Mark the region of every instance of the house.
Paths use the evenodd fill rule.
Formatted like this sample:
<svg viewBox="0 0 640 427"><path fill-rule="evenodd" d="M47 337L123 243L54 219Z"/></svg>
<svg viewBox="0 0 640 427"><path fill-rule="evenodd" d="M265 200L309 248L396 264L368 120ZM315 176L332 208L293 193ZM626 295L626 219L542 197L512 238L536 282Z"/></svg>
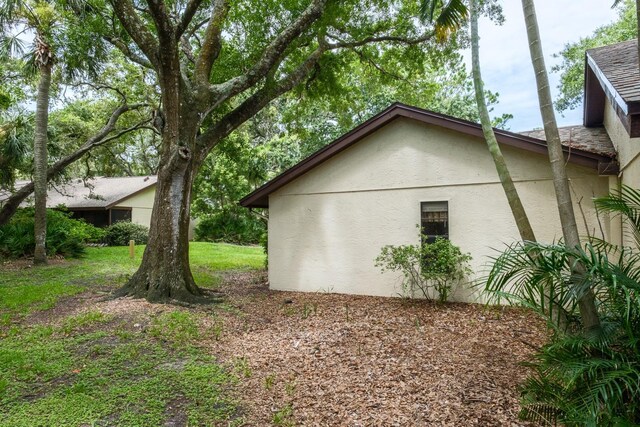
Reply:
<svg viewBox="0 0 640 427"><path fill-rule="evenodd" d="M83 219L92 224L99 227L105 227L119 221L129 221L149 227L155 194L156 176L136 176L134 177L99 177L87 179L73 179L63 184L51 186L47 194L47 207L54 208L63 205L72 213L74 218Z"/></svg>
<svg viewBox="0 0 640 427"><path fill-rule="evenodd" d="M150 227L157 180L156 176L145 176L115 177L74 178L61 184L50 185L47 195L47 208L54 208L63 206L72 213L73 218L82 219L98 227L106 227L118 221L128 221ZM193 239L195 226L198 220L192 219L189 230L189 240ZM8 198L10 193L3 191L0 195L0 207L4 199ZM17 181L14 188L18 189L29 181ZM33 204L33 195L22 204L28 206Z"/></svg>
<svg viewBox="0 0 640 427"><path fill-rule="evenodd" d="M429 237L444 236L473 256L472 267L479 277L484 273L491 259L508 244L520 238L479 124L401 104L394 104L240 200L243 207L269 209L269 281L271 289L303 291L329 291L342 293L393 296L400 292L401 277L393 273L382 273L373 264L383 245L417 244L420 240L416 225L427 226ZM622 227L618 218L597 215L591 198L606 195L622 183L638 186L640 142L635 139L640 133L640 90L630 82L639 82L635 41L588 51L587 62L584 124L560 129L580 232L605 238L615 244L622 241ZM544 135L540 130L519 134L496 129L497 137L538 240L552 242L562 236ZM476 301L473 290L467 288L455 295L458 300Z"/></svg>

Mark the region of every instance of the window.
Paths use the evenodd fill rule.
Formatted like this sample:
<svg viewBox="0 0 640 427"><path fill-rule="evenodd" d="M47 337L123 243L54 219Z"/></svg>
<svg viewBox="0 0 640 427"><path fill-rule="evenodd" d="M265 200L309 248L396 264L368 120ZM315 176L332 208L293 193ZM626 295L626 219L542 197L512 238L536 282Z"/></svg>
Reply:
<svg viewBox="0 0 640 427"><path fill-rule="evenodd" d="M433 243L437 237L449 238L448 219L448 202L444 201L440 202L421 202L421 230L425 243Z"/></svg>
<svg viewBox="0 0 640 427"><path fill-rule="evenodd" d="M131 222L131 216L132 212L131 209L112 209L110 210L111 218L111 224L122 221Z"/></svg>

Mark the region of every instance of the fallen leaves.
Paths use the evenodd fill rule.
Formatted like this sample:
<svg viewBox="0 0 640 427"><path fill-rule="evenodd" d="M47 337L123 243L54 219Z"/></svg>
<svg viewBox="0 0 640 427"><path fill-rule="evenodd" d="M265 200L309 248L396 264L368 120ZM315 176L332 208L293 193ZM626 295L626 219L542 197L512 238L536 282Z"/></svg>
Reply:
<svg viewBox="0 0 640 427"><path fill-rule="evenodd" d="M543 325L525 311L513 308L492 309L470 304L454 304L438 305L424 301L407 301L399 299L329 294L280 292L270 291L252 275L236 274L226 279L224 288L230 307L241 307L241 313L230 310L218 313L216 320L223 330L206 344L222 361L244 358L252 374L238 384L247 425L268 425L283 408L292 408L291 416L297 425L329 426L500 425L525 425L517 419L519 397L517 387L526 375L526 369L520 365L532 351L530 345L541 345L545 338Z"/></svg>

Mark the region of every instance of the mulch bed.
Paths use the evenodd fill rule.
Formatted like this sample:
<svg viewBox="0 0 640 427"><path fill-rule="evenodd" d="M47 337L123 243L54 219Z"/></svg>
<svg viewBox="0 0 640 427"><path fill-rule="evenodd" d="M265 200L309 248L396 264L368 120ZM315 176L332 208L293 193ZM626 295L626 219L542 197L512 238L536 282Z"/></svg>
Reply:
<svg viewBox="0 0 640 427"><path fill-rule="evenodd" d="M315 293L274 292L254 276L242 274L227 278L223 291L228 294L230 303L241 309L242 315L222 314L224 325L222 336L209 342L211 351L224 361L244 357L250 368L251 375L240 383L248 425L268 425L275 413L290 404L295 425L326 426L362 426L471 425L494 426L525 425L517 419L519 394L516 387L527 375L526 369L520 365L545 338L544 325L527 312L513 308L491 308L470 304L436 304L423 301L408 301L399 299Z"/></svg>

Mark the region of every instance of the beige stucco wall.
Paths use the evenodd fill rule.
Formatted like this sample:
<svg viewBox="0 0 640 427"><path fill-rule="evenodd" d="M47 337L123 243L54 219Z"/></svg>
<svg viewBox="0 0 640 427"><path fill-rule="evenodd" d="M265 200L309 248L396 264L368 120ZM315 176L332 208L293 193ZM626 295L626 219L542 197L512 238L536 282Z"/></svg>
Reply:
<svg viewBox="0 0 640 427"><path fill-rule="evenodd" d="M610 102L605 103L604 125L618 153L618 158L620 165L620 177L619 181L611 184L611 189L617 189L620 183L635 188L640 188L640 138L631 138L620 120ZM619 218L614 220L620 233L617 237L618 241L622 241L626 245L632 244L634 240L625 227L619 225Z"/></svg>
<svg viewBox="0 0 640 427"><path fill-rule="evenodd" d="M113 208L121 208L123 207L132 209L132 222L149 227L151 218L155 194L155 185L154 185L122 201Z"/></svg>
<svg viewBox="0 0 640 427"><path fill-rule="evenodd" d="M416 244L418 239L416 224L420 222L420 201L449 201L450 240L473 256L472 266L478 278L485 273L489 258L506 244L518 239L518 233L492 161L483 140L406 119L398 119L270 195L269 246L269 278L271 287L279 290L320 291L391 296L400 293L401 276L394 273L381 274L373 262L383 245ZM544 156L505 147L504 152L538 239L549 243L561 235L549 165ZM571 165L568 169L574 191L582 198L582 204L591 232L597 227L594 210L590 202L591 196L607 194L609 178L597 176L594 171ZM458 299L475 300L468 290L458 294ZM581 216L579 223L584 234Z"/></svg>

